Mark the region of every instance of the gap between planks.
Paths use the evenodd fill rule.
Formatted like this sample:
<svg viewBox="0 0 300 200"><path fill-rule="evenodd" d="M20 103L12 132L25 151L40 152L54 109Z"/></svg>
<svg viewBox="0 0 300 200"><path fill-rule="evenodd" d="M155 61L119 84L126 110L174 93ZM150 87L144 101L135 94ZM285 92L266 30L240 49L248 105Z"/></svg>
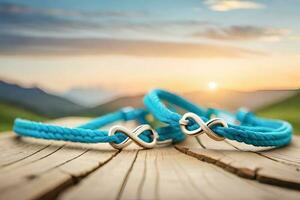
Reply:
<svg viewBox="0 0 300 200"><path fill-rule="evenodd" d="M272 158L272 151L276 151L279 152L288 147L263 152L265 153L261 155L261 150L266 150L261 148L256 148L252 146L246 145L231 141L227 141L217 142L210 139L205 135L202 135L197 138L190 138L182 144L176 145L175 148L180 151L186 154L194 157L206 162L211 163L241 177L256 180L260 182L278 186L300 190L300 177L299 166L292 165L276 160L279 158ZM290 154L295 155L294 152L286 151L285 152L286 157ZM293 140L291 145L296 146L293 143L298 142ZM234 145L240 145L239 148Z"/></svg>
<svg viewBox="0 0 300 200"><path fill-rule="evenodd" d="M215 166L185 155L171 147L157 149L133 151L128 150L124 150L116 157L75 186L70 188L59 196L60 200L99 199L224 199L224 197L231 199L298 199L300 193L296 191L286 189L272 186L245 179L242 179Z"/></svg>
<svg viewBox="0 0 300 200"><path fill-rule="evenodd" d="M28 199L53 198L64 189L73 185L78 182L84 177L88 175L106 163L119 153L115 150L113 150L108 144L88 145L60 142L53 142L28 138L22 138L22 142L13 143L9 146L1 145L8 148L6 156L12 157L13 162L0 159L1 163L5 163L0 170L0 179L5 181L0 181L0 199ZM56 123L65 124L74 124L74 118L69 119L62 119ZM76 120L76 124L86 121L86 119ZM6 143L6 136L5 139L1 139L0 142ZM14 150L16 151L10 154L10 150ZM31 149L34 143L36 148ZM15 136L10 136L9 141Z"/></svg>
<svg viewBox="0 0 300 200"><path fill-rule="evenodd" d="M98 152L88 147L86 147L75 153L69 162L64 162L61 159L60 163L51 168L49 166L48 170L40 171L32 179L28 185L28 180L23 180L18 183L27 183L27 185L22 185L11 190L11 193L5 193L12 199L17 199L15 197L22 197L23 199L44 198L54 198L56 195L61 194L60 198L64 199L79 188L82 188L86 181L97 178L98 173L103 174L103 171L107 170L107 177L100 179L103 181L103 185L113 183L120 185L117 186L106 187L109 192L114 188L119 188L113 193L114 199L118 198L122 199L128 197L131 191L130 187L136 188L132 195L138 199L152 195L152 197L167 198L167 194L160 190L165 187L174 190L176 188L177 192L174 198L179 197L184 197L180 191L180 187L176 184L169 187L165 186L170 184L168 179L181 173L181 170L186 170L185 169L193 171L194 169L189 169L189 165L193 166L197 160L195 160L188 164L184 164L184 167L179 170L177 166L173 173L168 173L168 168L172 169L171 161L165 162L170 154L167 149L147 150L125 150L118 154L118 152L114 152L115 154L101 161L97 156L98 156L105 152ZM42 160L51 158L54 160L65 154L62 152L64 148L69 150L68 148L74 146L68 144L64 147L65 143L59 145L55 145L51 143L50 146L42 150L3 168L6 170L14 170L25 166L25 172L27 167L27 171L32 167L35 169L43 165L35 164L40 162L39 158ZM123 158L129 158L130 162L122 173L124 178L118 179L118 183L115 183L112 178L116 175L111 170L112 168L118 172L119 172L119 167L124 167L124 163L128 163L128 160ZM284 195L286 190L274 188L270 186L262 186L256 182L250 181L250 184L260 188L266 187L273 191L282 190ZM142 181L138 181L139 184L134 184L134 176L142 174ZM234 176L226 173L214 167L213 169L230 177L235 180L239 180L239 178L233 178ZM99 192L99 188L96 188L95 198L99 198L99 194L104 196L105 192ZM49 183L45 185L41 184L48 181L53 178L59 185ZM59 149L53 153L49 153L48 148L53 146ZM178 155L181 159L184 155L184 162L191 159L183 154L180 155L176 154L175 160ZM149 160L154 163L154 171L144 163L149 164ZM198 170L207 170L202 163L199 167L199 169L194 173L199 173ZM201 195L194 191L190 196L197 197L201 197ZM117 165L116 169L112 167L117 161L124 160ZM82 168L81 170L75 169L79 166L86 166L84 171ZM42 157L42 151L47 151L47 156ZM186 181L185 175L180 174L180 178ZM198 188L196 183L192 184L192 187ZM154 185L151 178L151 177L155 177ZM32 193L32 188L39 190ZM92 192L88 192L89 197L92 197ZM61 156L52 157L58 153ZM175 164L180 166L180 162L175 162ZM80 181L78 185L72 186L79 181ZM189 180L194 178L187 176ZM147 192L148 189L155 192ZM169 164L165 166L160 163ZM199 148L199 143L197 143L197 148ZM288 190L292 194L296 194L293 192ZM31 173L24 172L27 175ZM160 173L162 171L167 174ZM4 198L3 193L0 194ZM98 187L98 184L93 185ZM153 175L148 176L149 173ZM68 188L71 190L64 190ZM192 145L187 147L193 147ZM22 174L23 172L17 172ZM292 199L293 195L290 196ZM172 154L174 150L170 153ZM140 171L142 168L142 173Z"/></svg>

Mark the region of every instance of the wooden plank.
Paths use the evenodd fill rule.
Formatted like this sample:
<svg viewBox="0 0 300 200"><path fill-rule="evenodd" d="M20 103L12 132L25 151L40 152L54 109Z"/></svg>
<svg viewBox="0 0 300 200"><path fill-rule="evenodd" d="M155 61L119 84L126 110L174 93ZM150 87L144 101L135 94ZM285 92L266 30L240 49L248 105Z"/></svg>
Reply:
<svg viewBox="0 0 300 200"><path fill-rule="evenodd" d="M84 179L77 185L68 190L59 197L59 199L87 199L85 198L92 199L115 199L119 198L120 192L122 191L124 182L126 182L127 177L137 156L138 150L123 150L120 154L105 165L97 170L90 176Z"/></svg>
<svg viewBox="0 0 300 200"><path fill-rule="evenodd" d="M0 199L10 200L11 198L12 200L19 199L52 199L56 196L59 191L73 184L72 179L70 175L62 173L58 170L56 169L48 172L37 177L26 180L25 178L23 181L18 181L19 185L15 185L15 187L13 188L9 188L6 190L1 191L0 195Z"/></svg>
<svg viewBox="0 0 300 200"><path fill-rule="evenodd" d="M38 162L38 161L43 159L49 156L59 150L64 146L63 142L60 143L52 144L50 143L43 148L38 149L32 153L30 155L29 153L32 149L33 148L29 148L29 150L25 150L21 151L24 152L28 153L28 156L22 155L21 153L20 158L18 161L14 155L13 159L16 159L15 161L11 162L6 165L3 165L0 169L0 174L3 173L5 173L7 171L16 169L34 162Z"/></svg>
<svg viewBox="0 0 300 200"><path fill-rule="evenodd" d="M225 195L233 199L257 198L262 199L298 199L300 193L295 190L289 190L244 179L229 173L216 166L200 161L185 155L169 147L150 150L141 150L133 145L119 153L107 144L82 144L58 142L50 142L46 147L33 154L24 154L18 157L5 147L6 154L21 159L0 168L0 180L5 180L0 182L0 199L54 199L58 194L60 199L106 199L129 199L157 198L167 199L171 197L175 199L192 199L210 198L223 199ZM241 168L248 164L243 156L234 155L242 153L230 144L223 142L219 143L211 140L199 139L200 140L190 139L175 147L185 153L202 158L192 149L200 149L202 154L208 155L206 162L219 163L235 172L237 165L235 159L241 160ZM40 145L44 140L27 139L21 138L20 143L20 149L25 148L27 152L33 144ZM295 169L297 167L284 164L261 156L255 152L241 152L248 153L260 158ZM86 120L71 118L68 123L73 126ZM242 170L244 174L249 174L257 179L257 174L252 175L252 169L257 169L249 164L251 171ZM216 162L218 155L221 162ZM2 141L7 142L7 138ZM230 166L233 162L234 167ZM255 160L253 162L261 163ZM74 187L70 187L77 183Z"/></svg>
<svg viewBox="0 0 300 200"><path fill-rule="evenodd" d="M225 196L231 199L279 199L283 198L292 199L298 199L300 193L298 192L272 186L259 184L259 183L240 178L209 164L191 158L177 151L173 147L156 149L135 151L130 152L126 151L122 151L119 156L113 159L105 166L95 171L92 175L85 179L79 184L62 194L58 199L82 199L86 198L91 199L224 199ZM237 186L240 189L236 190Z"/></svg>
<svg viewBox="0 0 300 200"><path fill-rule="evenodd" d="M260 155L264 156L270 159L290 165L294 165L298 167L299 171L300 169L300 137L298 136L293 136L292 142L288 146L281 148L274 148L276 149L268 148L263 148L245 144L234 141L228 141L231 145L240 150L245 151L250 151L255 152Z"/></svg>
<svg viewBox="0 0 300 200"><path fill-rule="evenodd" d="M212 140L205 135L198 136L200 144L198 148L191 148L187 147L177 146L177 149L199 159L207 162L212 163L225 169L226 170L245 178L255 179L261 182L279 186L284 187L300 190L300 173L297 167L289 165L284 164L264 157L252 152L242 151L238 150L231 145L226 142L227 141L217 142Z"/></svg>
<svg viewBox="0 0 300 200"><path fill-rule="evenodd" d="M23 160L41 151L49 146L51 142L50 141L46 141L34 143L30 142L34 140L22 138L12 135L11 137L4 139L6 140L2 139L0 142L1 147L0 150L1 151L0 158L0 169L2 168Z"/></svg>
<svg viewBox="0 0 300 200"><path fill-rule="evenodd" d="M107 162L119 152L113 149L107 144L86 144L57 142L52 142L50 146L33 155L27 157L20 161L0 169L0 179L5 181L0 181L0 198L5 197L4 199L28 199L51 198L56 196L60 191L77 182L83 177L87 175ZM44 140L37 140L28 138L28 140L33 140L29 143L35 143L44 142ZM81 123L84 120L74 120ZM73 123L73 119L66 121ZM62 124L65 120L61 120Z"/></svg>
<svg viewBox="0 0 300 200"><path fill-rule="evenodd" d="M6 197L5 199L18 199L16 195L22 193L27 197L21 199L38 199L44 196L54 196L53 191L59 192L66 187L79 181L83 177L87 175L107 162L114 156L116 155L117 151L109 149L106 152L104 149L100 150L89 150L82 148L72 149L66 145L64 148L39 162L35 162L13 170L11 171L6 171L5 174L0 174L0 180L8 180L8 181L0 183L0 193ZM32 191L35 185L41 185L33 193ZM46 180L51 180L51 184L43 184Z"/></svg>
<svg viewBox="0 0 300 200"><path fill-rule="evenodd" d="M29 138L18 137L18 136L11 132L9 133L11 134L5 133L7 134L0 135L0 152L1 150L0 159L0 169L28 158L40 152L51 145L53 141L44 140L40 140ZM76 125L80 124L86 121L88 119L86 118L75 118L69 117L71 118L66 118L58 120L54 120L49 123L53 124L62 125L72 127ZM63 144L61 143L60 147ZM56 145L58 144L57 142Z"/></svg>

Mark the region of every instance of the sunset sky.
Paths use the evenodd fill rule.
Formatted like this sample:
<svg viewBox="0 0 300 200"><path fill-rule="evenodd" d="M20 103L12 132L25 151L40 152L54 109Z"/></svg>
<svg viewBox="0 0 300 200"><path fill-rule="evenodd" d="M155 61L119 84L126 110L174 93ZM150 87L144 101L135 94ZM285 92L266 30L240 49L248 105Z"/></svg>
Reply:
<svg viewBox="0 0 300 200"><path fill-rule="evenodd" d="M212 83L216 83L219 87L238 90L277 89L300 88L300 1L294 0L184 0L70 0L55 1L51 0L8 0L4 1L0 0L0 79L17 82L27 86L35 85L52 91L61 92L74 87L99 87L111 90L130 92L143 92L155 87L184 91L206 89Z"/></svg>

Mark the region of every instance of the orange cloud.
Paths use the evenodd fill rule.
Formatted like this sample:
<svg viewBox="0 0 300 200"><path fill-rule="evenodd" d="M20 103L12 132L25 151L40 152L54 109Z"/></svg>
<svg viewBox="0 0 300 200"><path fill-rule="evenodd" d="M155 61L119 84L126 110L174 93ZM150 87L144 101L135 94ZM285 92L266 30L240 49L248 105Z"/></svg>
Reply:
<svg viewBox="0 0 300 200"><path fill-rule="evenodd" d="M289 34L289 30L269 27L247 26L235 25L237 26L221 27L211 27L193 34L194 37L200 37L219 40L258 40L273 41L277 41L281 39L283 37Z"/></svg>
<svg viewBox="0 0 300 200"><path fill-rule="evenodd" d="M221 12L227 11L239 9L259 9L264 7L264 5L257 3L253 1L249 1L233 0L205 0L204 3L208 5L211 10L218 11L223 11Z"/></svg>
<svg viewBox="0 0 300 200"><path fill-rule="evenodd" d="M0 40L1 44L0 49L0 55L22 55L29 56L33 55L52 56L84 55L122 55L144 57L189 58L205 58L228 57L240 57L254 55L262 55L261 52L236 47L210 44L190 43L168 42L137 40L106 39L102 38L92 38L88 39L84 38L61 38L39 37L5 35L1 35Z"/></svg>

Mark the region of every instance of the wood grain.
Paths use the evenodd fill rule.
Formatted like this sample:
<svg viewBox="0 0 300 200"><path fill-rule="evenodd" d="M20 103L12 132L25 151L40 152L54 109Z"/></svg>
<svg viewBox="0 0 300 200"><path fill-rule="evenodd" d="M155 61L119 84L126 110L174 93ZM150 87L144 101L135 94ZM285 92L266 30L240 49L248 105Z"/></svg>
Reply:
<svg viewBox="0 0 300 200"><path fill-rule="evenodd" d="M239 143L235 141L228 141L229 145L230 144L236 148L243 151L248 151L255 152L258 154L282 163L290 165L294 165L298 167L299 171L300 169L300 137L298 136L294 136L292 141L288 146L281 148L274 149L266 148L261 148L250 145L245 144L243 143Z"/></svg>
<svg viewBox="0 0 300 200"><path fill-rule="evenodd" d="M231 199L298 199L300 193L298 192L263 184L245 179L242 179L215 166L187 156L177 151L172 147L163 148L147 150L131 151L123 151L106 165L98 169L90 176L74 187L62 194L58 199L82 199L86 198L91 199L224 199L224 197Z"/></svg>
<svg viewBox="0 0 300 200"><path fill-rule="evenodd" d="M0 193L1 199L30 199L51 198L57 195L63 189L75 183L107 162L118 153L107 144L97 144L93 145L58 142L50 142L50 144L38 152L33 154L27 155L23 159L1 168L0 171L0 179L5 181L0 181ZM28 138L24 139L22 138L22 145L28 147L28 148L33 145L42 146L49 141ZM66 124L74 124L73 119L67 119ZM76 119L76 123L85 121L85 119L82 120ZM59 122L64 123L65 119ZM29 149L25 148L24 153Z"/></svg>
<svg viewBox="0 0 300 200"><path fill-rule="evenodd" d="M136 158L138 151L136 150L123 150L120 154L105 165L97 170L90 176L81 181L80 183L64 193L58 199L86 199L84 198L93 199L118 199L121 191L123 190L123 186L125 183L129 172Z"/></svg>
<svg viewBox="0 0 300 200"><path fill-rule="evenodd" d="M178 145L177 149L187 154L209 163L212 163L226 170L245 178L257 180L261 182L279 186L284 187L300 190L300 174L298 166L287 165L285 164L250 151L243 151L234 147L226 141L218 142L212 140L205 135L198 136L199 147L194 147L190 148L186 146Z"/></svg>
<svg viewBox="0 0 300 200"><path fill-rule="evenodd" d="M36 140L36 139L20 137L11 132L10 133L6 132L2 135L2 133L1 132L0 143L0 152L1 150L0 159L0 169L28 158L38 153L52 144L52 141L44 140ZM55 120L51 121L51 124L54 124L67 126L72 127L76 125L80 124L86 121L88 119L86 118L75 118L69 117L71 118L66 118L58 120ZM55 145L62 145L62 143L56 142Z"/></svg>
<svg viewBox="0 0 300 200"><path fill-rule="evenodd" d="M290 146L284 148L267 151L264 149L248 146L230 141L217 142L203 136L197 138L190 138L174 147L159 148L150 150L143 150L133 144L121 151L114 150L107 144L86 144L40 140L29 138L17 137L13 134L6 134L0 137L0 199L95 199L222 199L226 198L233 199L299 199L300 191L287 189L282 187L299 189L299 138L295 138ZM65 118L52 123L73 127L84 122L87 118ZM135 124L126 123L129 128ZM261 184L260 182L268 183L270 184Z"/></svg>

